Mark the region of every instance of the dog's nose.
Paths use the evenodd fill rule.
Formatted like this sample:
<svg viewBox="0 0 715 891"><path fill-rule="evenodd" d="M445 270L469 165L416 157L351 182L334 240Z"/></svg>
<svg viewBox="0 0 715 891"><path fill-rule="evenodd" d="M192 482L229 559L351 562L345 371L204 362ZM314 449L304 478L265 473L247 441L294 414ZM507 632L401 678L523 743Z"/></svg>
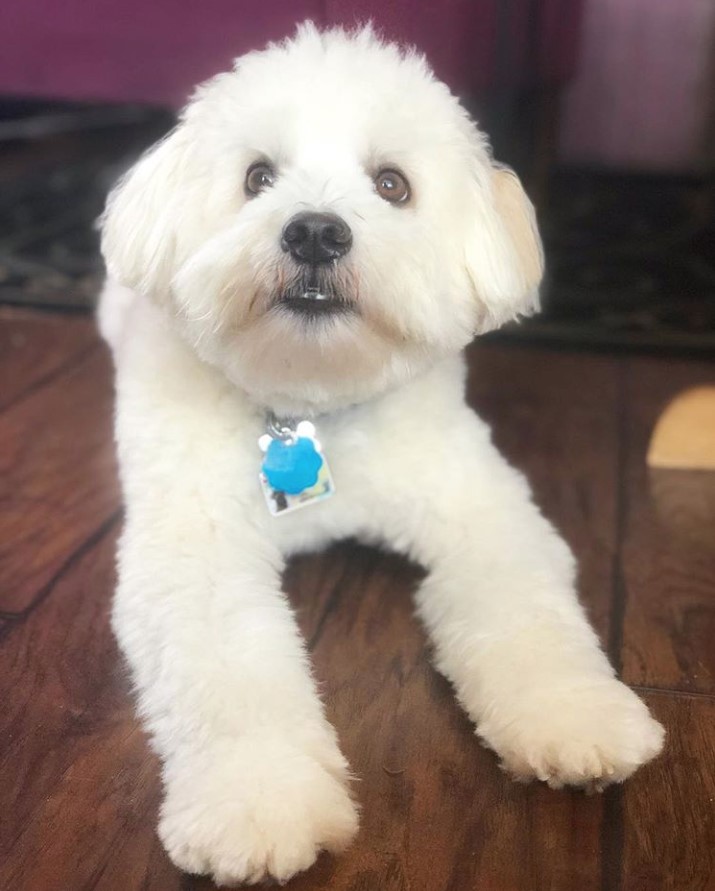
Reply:
<svg viewBox="0 0 715 891"><path fill-rule="evenodd" d="M342 257L349 251L352 244L352 233L346 222L336 215L328 213L310 212L301 212L290 219L282 231L281 244L284 251L288 251L298 263L323 264Z"/></svg>

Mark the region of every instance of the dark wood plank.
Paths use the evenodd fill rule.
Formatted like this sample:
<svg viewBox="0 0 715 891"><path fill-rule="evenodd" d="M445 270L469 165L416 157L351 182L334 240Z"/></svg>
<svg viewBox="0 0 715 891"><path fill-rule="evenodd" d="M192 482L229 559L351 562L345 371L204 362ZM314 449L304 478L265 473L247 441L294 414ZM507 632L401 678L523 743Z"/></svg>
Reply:
<svg viewBox="0 0 715 891"><path fill-rule="evenodd" d="M644 462L649 439L660 412L677 393L690 386L715 380L715 364L639 359L628 362L625 384L628 409L626 434L625 537L623 548L623 572L627 597L623 636L623 676L630 683L659 688L715 693L715 482L715 473L649 470Z"/></svg>
<svg viewBox="0 0 715 891"><path fill-rule="evenodd" d="M0 887L24 891L82 891L89 888L133 891L144 887L169 891L180 888L180 878L162 851L154 831L158 794L158 767L134 718L125 672L109 628L108 611L113 581L117 522L57 579L50 596L25 618L10 623L0 643L0 761L3 779L0 786Z"/></svg>
<svg viewBox="0 0 715 891"><path fill-rule="evenodd" d="M55 374L79 361L96 343L97 339L94 322L86 317L70 317L35 313L8 307L0 307L0 411L11 403L48 380Z"/></svg>
<svg viewBox="0 0 715 891"><path fill-rule="evenodd" d="M109 360L103 349L97 346L76 364L0 414L0 466L3 510L0 514L0 610L4 613L17 613L28 608L43 591L66 561L119 507L111 429L112 399Z"/></svg>
<svg viewBox="0 0 715 891"><path fill-rule="evenodd" d="M624 786L623 801L623 873L620 891L713 891L715 887L715 700L708 697L689 695L650 694L645 697L653 711L670 731L665 753L648 768Z"/></svg>

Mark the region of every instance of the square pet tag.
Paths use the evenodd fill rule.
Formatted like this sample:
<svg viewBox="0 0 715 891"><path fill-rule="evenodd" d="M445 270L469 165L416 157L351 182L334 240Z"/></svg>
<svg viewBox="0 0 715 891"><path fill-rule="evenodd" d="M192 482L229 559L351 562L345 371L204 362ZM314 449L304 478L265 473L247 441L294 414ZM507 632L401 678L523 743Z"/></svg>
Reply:
<svg viewBox="0 0 715 891"><path fill-rule="evenodd" d="M276 431L265 435L259 439L259 447L265 453L259 477L268 508L272 515L278 516L321 501L331 496L336 491L327 461L316 438L314 424L304 421L298 424L295 430L285 427L275 430L275 424L269 428Z"/></svg>

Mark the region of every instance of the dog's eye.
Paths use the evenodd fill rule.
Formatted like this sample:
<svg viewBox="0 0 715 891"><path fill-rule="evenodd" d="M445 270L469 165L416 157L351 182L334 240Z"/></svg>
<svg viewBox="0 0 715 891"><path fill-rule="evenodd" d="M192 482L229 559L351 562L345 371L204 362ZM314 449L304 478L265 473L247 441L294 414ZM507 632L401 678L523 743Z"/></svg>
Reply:
<svg viewBox="0 0 715 891"><path fill-rule="evenodd" d="M245 190L248 196L254 196L273 185L276 177L275 172L271 166L263 161L252 165L247 171L245 183Z"/></svg>
<svg viewBox="0 0 715 891"><path fill-rule="evenodd" d="M397 204L406 202L410 196L410 187L408 182L404 175L393 169L386 169L381 171L374 179L375 188L379 196L388 202Z"/></svg>

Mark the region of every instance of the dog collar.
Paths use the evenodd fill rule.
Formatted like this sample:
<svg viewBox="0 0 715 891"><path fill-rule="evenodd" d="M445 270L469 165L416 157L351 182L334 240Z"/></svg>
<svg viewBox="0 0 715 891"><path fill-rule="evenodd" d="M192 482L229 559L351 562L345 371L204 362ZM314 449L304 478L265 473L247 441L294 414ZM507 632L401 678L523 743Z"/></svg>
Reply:
<svg viewBox="0 0 715 891"><path fill-rule="evenodd" d="M333 494L335 489L329 467L312 422L293 418L279 418L272 412L267 412L265 421L266 431L257 441L263 455L259 478L269 511L274 517L321 501Z"/></svg>

